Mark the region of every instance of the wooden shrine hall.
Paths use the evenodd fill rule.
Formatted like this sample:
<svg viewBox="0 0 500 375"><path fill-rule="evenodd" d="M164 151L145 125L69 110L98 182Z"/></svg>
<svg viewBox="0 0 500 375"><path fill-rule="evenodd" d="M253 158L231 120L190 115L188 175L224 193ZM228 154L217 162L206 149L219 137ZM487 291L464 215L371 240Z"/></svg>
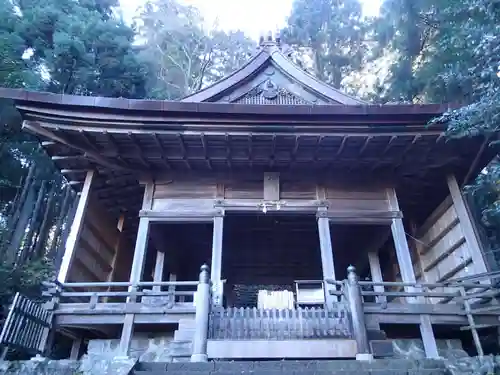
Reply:
<svg viewBox="0 0 500 375"><path fill-rule="evenodd" d="M71 356L76 357L98 340L117 341L109 347L121 355L129 354L138 339L160 337L172 360L186 358L195 361L217 358L325 358L377 356L379 348L398 335L384 333L384 326L413 325L428 357L438 357L436 338L469 326L478 352L482 351L476 325L498 326L498 309L474 310L474 302L490 303L481 293L491 293L489 282L474 283L463 280L489 272L477 232L460 188L477 175L496 154L483 137L445 138L446 123L428 123L449 109L441 105L371 105L326 85L293 64L279 41L267 39L252 59L237 71L218 82L177 102L63 95L0 88L0 96L13 99L23 118L23 128L36 136L61 173L80 194L57 283L52 290L52 301L45 306L52 315L51 328L74 340Z"/></svg>

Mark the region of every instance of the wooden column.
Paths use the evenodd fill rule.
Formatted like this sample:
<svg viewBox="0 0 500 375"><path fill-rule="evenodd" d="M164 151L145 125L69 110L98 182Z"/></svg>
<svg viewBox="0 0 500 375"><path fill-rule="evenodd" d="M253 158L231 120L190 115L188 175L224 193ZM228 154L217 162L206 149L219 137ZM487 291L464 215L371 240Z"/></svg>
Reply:
<svg viewBox="0 0 500 375"><path fill-rule="evenodd" d="M327 215L327 209L323 207L318 209L317 219L318 223L318 228L320 244L321 258L322 265L323 279L332 278L336 280L331 240L329 219Z"/></svg>
<svg viewBox="0 0 500 375"><path fill-rule="evenodd" d="M70 354L70 360L78 360L80 356L80 354L81 348L83 344L83 339L82 337L78 337L78 338L73 339L73 341Z"/></svg>
<svg viewBox="0 0 500 375"><path fill-rule="evenodd" d="M223 226L224 214L222 210L218 215L214 217L213 224L213 237L212 250L211 271L212 293L213 301L214 305L221 305L223 297L222 274L222 256L223 234Z"/></svg>
<svg viewBox="0 0 500 375"><path fill-rule="evenodd" d="M202 265L196 295L195 333L193 339L193 351L191 357L191 362L207 362L208 359L207 354L207 345L210 307L210 287L208 269L208 265Z"/></svg>
<svg viewBox="0 0 500 375"><path fill-rule="evenodd" d="M58 276L58 281L62 283L67 282L68 273L75 254L78 242L83 226L84 219L90 196L92 184L95 175L95 171L88 171L84 183L80 196L78 204L73 221L71 224L71 229L65 245L65 251L60 268Z"/></svg>
<svg viewBox="0 0 500 375"><path fill-rule="evenodd" d="M467 209L465 201L463 197L459 186L454 176L450 175L447 180L454 207L456 212L471 256L473 262L475 273L483 273L487 272L486 263L483 256L480 243L475 233L472 220Z"/></svg>
<svg viewBox="0 0 500 375"><path fill-rule="evenodd" d="M154 270L153 281L155 282L159 282L163 281L163 277L165 258L165 253L161 251L157 251L156 258L155 268ZM161 291L161 286L153 286L153 291Z"/></svg>
<svg viewBox="0 0 500 375"><path fill-rule="evenodd" d="M120 254L121 245L123 238L122 239L123 234L123 230L125 215L121 214L118 221L117 225L117 229L119 232L116 242L114 246L114 253L112 262L111 266L111 270L108 275L107 281L112 282L115 278L117 264ZM103 298L103 302L109 302L110 297ZM107 287L107 291L111 291L111 287Z"/></svg>
<svg viewBox="0 0 500 375"><path fill-rule="evenodd" d="M359 283L358 277L354 266L348 266L348 272L346 288L347 298L351 315L353 333L357 346L356 360L372 360L373 357L370 352L363 306L363 299Z"/></svg>
<svg viewBox="0 0 500 375"><path fill-rule="evenodd" d="M416 281L410 250L406 238L406 234L402 218L393 218L391 225L391 229L392 233L402 280L405 283L416 283ZM439 356L435 338L429 315L421 315L420 330L427 358L438 358ZM399 211L400 209L395 189L392 188L387 190L389 204L392 211ZM414 297L410 297L406 299L410 303L415 303L419 301ZM409 292L414 291L416 288L408 287L404 288Z"/></svg>
<svg viewBox="0 0 500 375"><path fill-rule="evenodd" d="M382 270L381 269L380 260L378 252L374 251L368 253L368 257L370 269L371 276L373 282L379 283L383 282ZM384 286L380 285L381 286L374 286L374 292L384 293ZM380 303L386 302L386 296L377 296L376 301Z"/></svg>
<svg viewBox="0 0 500 375"><path fill-rule="evenodd" d="M175 304L176 300L175 299L175 292L176 288L175 285L169 285L168 287L168 291L171 299L171 303L174 304ZM170 273L169 277L169 281L172 282L178 281L177 280L177 275L173 273Z"/></svg>
<svg viewBox="0 0 500 375"><path fill-rule="evenodd" d="M116 264L118 260L121 247L122 237L123 228L124 224L125 216L124 214L121 214L118 221L117 225L117 229L119 232L116 243L115 242L114 249L114 254L111 266L111 270L108 276L107 282L111 282L114 280L116 271Z"/></svg>
<svg viewBox="0 0 500 375"><path fill-rule="evenodd" d="M141 279L143 271L146 255L150 222L149 223L149 218L141 217L139 223L130 278L130 283L133 285L129 287L129 292L137 291L138 288L137 284ZM119 350L122 355L127 357L133 333L133 329L135 314L126 314L124 320ZM153 182L148 182L145 187L145 191L143 199L142 209L147 210L151 209L152 205L154 186ZM128 298L128 302L136 302L136 297L132 296Z"/></svg>

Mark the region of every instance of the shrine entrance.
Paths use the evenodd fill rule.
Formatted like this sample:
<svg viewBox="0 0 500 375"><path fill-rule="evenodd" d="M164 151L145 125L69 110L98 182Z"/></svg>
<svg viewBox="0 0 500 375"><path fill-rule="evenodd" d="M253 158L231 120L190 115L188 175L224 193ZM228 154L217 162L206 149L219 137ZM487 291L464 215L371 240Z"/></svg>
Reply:
<svg viewBox="0 0 500 375"><path fill-rule="evenodd" d="M296 280L322 280L320 247L316 217L312 214L268 213L247 214L231 213L224 218L224 229L222 257L222 277L225 281L226 307L257 307L263 309L290 309L295 308Z"/></svg>

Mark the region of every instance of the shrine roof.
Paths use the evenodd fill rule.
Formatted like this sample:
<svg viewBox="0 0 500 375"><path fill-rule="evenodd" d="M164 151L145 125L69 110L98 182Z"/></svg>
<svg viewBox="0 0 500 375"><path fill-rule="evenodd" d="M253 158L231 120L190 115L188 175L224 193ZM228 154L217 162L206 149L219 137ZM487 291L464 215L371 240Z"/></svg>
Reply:
<svg viewBox="0 0 500 375"><path fill-rule="evenodd" d="M258 52L247 63L231 74L209 86L182 99L183 102L214 102L268 104L301 104L332 105L358 105L367 103L343 92L321 81L293 62L291 56L293 52L288 46L282 44L279 36L274 40L270 34L266 39L261 38Z"/></svg>
<svg viewBox="0 0 500 375"><path fill-rule="evenodd" d="M179 101L145 100L68 95L0 88L0 97L12 99L23 117L23 128L38 137L47 153L72 185L79 188L83 183L87 169L98 170L96 193L104 206L117 215L125 210L135 220L141 204L142 190L137 181L142 175L170 174L259 173L272 170L315 178L319 175L375 183L380 180L398 187L403 207L423 216L446 196L447 190L444 175L454 173L460 181L466 181L488 163L495 153L481 136L458 139L445 139L446 123L428 123L451 108L447 105L373 105L352 97L320 81L292 63L280 44L268 40L248 63L226 78Z"/></svg>

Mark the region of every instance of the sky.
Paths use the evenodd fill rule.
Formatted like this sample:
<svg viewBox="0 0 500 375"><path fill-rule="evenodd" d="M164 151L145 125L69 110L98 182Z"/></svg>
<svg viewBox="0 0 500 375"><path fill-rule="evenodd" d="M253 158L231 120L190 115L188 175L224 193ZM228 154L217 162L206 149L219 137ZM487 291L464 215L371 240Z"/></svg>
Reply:
<svg viewBox="0 0 500 375"><path fill-rule="evenodd" d="M199 9L208 24L212 25L217 21L220 28L224 30L240 30L253 39L258 40L260 35L266 35L270 31L274 31L284 26L286 18L290 12L291 8L292 0L182 0L184 3L195 6ZM135 11L141 3L141 0L120 0L122 9L126 18L132 18ZM366 16L376 15L379 9L381 0L361 0L363 7L363 11Z"/></svg>

